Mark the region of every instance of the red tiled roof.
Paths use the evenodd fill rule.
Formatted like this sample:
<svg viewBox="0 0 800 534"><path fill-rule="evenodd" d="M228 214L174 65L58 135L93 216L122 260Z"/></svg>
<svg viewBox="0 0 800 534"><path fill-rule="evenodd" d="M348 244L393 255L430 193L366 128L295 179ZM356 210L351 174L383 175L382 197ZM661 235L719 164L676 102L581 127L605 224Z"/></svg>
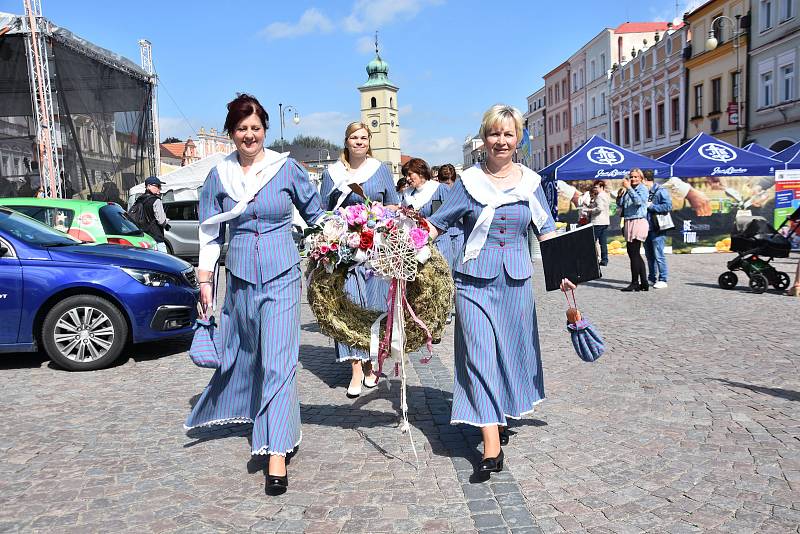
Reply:
<svg viewBox="0 0 800 534"><path fill-rule="evenodd" d="M413 156L402 154L401 155L401 159L400 164L403 165L413 158Z"/></svg>
<svg viewBox="0 0 800 534"><path fill-rule="evenodd" d="M666 31L668 22L626 22L617 27L614 32L618 34L623 33L643 33L659 31Z"/></svg>
<svg viewBox="0 0 800 534"><path fill-rule="evenodd" d="M165 151L175 158L182 159L185 147L185 142L178 142L176 143L161 143L162 154Z"/></svg>

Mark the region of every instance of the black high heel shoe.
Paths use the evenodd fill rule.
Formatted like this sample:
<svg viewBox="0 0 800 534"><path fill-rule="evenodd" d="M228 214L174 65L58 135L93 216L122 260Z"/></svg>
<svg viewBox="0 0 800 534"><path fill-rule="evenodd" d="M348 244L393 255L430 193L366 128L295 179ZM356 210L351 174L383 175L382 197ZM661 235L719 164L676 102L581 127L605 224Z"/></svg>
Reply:
<svg viewBox="0 0 800 534"><path fill-rule="evenodd" d="M499 430L499 438L500 444L501 446L505 446L509 444L510 438L512 434L511 433L508 428L509 427L502 428L504 429Z"/></svg>
<svg viewBox="0 0 800 534"><path fill-rule="evenodd" d="M493 458L487 458L482 460L478 467L477 474L487 476L491 473L496 473L502 471L503 467L504 459L504 454L501 448L499 455Z"/></svg>
<svg viewBox="0 0 800 534"><path fill-rule="evenodd" d="M623 292L628 292L638 291L642 290L639 284L631 283L631 284L620 290Z"/></svg>
<svg viewBox="0 0 800 534"><path fill-rule="evenodd" d="M288 471L287 474L282 476L267 474L266 481L266 488L267 492L271 495L278 495L282 494L286 492L288 488Z"/></svg>

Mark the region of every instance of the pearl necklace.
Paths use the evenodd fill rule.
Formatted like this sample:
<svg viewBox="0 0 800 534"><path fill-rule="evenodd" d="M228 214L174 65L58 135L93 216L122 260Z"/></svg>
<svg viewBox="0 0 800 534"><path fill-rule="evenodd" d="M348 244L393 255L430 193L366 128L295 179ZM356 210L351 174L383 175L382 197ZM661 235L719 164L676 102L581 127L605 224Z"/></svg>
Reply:
<svg viewBox="0 0 800 534"><path fill-rule="evenodd" d="M491 172L488 168L488 166L484 163L482 166L486 173L490 175L492 177L499 180L503 180L507 178L513 174L515 169L513 166L510 172L504 176L500 176Z"/></svg>

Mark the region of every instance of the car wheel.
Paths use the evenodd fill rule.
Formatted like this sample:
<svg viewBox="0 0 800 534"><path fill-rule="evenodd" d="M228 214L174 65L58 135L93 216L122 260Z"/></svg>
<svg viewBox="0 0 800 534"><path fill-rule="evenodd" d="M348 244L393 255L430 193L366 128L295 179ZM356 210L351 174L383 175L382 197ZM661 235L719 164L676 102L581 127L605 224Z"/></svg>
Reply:
<svg viewBox="0 0 800 534"><path fill-rule="evenodd" d="M46 352L52 361L65 369L73 371L88 371L107 367L118 358L127 340L128 326L121 312L106 299L91 295L76 295L58 302L47 314L43 323L41 335L42 343Z"/></svg>

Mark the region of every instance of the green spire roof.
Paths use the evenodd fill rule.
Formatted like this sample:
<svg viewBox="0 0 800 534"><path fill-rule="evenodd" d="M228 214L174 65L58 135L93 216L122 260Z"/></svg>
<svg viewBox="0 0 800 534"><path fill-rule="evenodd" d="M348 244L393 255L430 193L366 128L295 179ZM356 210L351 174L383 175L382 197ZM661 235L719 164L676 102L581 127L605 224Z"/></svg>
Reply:
<svg viewBox="0 0 800 534"><path fill-rule="evenodd" d="M370 61L366 67L366 71L368 75L368 79L361 88L368 87L388 85L397 88L390 81L388 77L389 66L388 63L382 60L379 54L377 35L376 31L376 39L375 43L376 47L376 57Z"/></svg>

